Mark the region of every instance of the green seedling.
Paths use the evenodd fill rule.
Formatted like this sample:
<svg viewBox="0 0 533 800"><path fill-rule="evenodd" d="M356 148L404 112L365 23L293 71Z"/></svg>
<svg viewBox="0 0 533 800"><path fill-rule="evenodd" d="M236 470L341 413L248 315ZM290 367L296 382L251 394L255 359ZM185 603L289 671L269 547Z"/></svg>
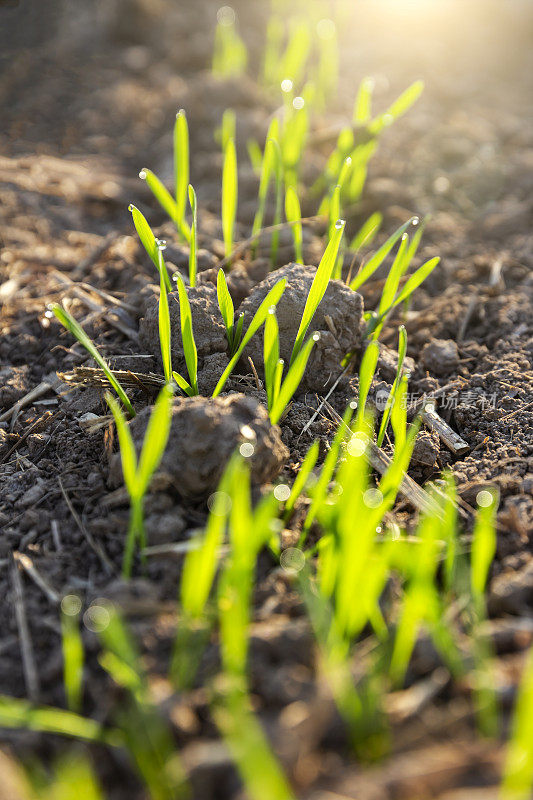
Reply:
<svg viewBox="0 0 533 800"><path fill-rule="evenodd" d="M185 112L182 108L176 115L173 138L174 146L174 163L175 197L171 195L162 182L151 170L144 168L140 171L139 177L146 181L154 196L164 210L175 224L179 234L184 241L188 241L190 236L190 230L185 218L187 202L187 189L189 182L189 131ZM140 237L150 255L151 251L144 240L141 231L137 228ZM155 262L154 255L151 259ZM134 207L130 206L132 212Z"/></svg>
<svg viewBox="0 0 533 800"><path fill-rule="evenodd" d="M178 290L180 311L180 325L182 341L186 364L188 372L189 382L177 372L173 371L172 375L178 386L187 396L199 395L197 377L198 360L197 351L192 325L192 316L190 304L184 282L180 274L176 274L176 281Z"/></svg>
<svg viewBox="0 0 533 800"><path fill-rule="evenodd" d="M333 235L329 241L314 278L306 302L292 352L289 366L292 366L300 351L315 313L326 291L334 270L341 241L345 226L345 221L337 220Z"/></svg>
<svg viewBox="0 0 533 800"><path fill-rule="evenodd" d="M107 392L106 399L115 419L120 448L123 475L126 488L130 497L130 521L124 554L122 574L126 579L131 576L135 546L137 541L142 549L146 546L146 539L143 508L145 495L148 490L152 477L160 462L167 444L170 428L172 400L173 395L171 386L167 384L161 391L157 399L148 423L139 459L136 454L133 439L123 414L116 400Z"/></svg>
<svg viewBox="0 0 533 800"><path fill-rule="evenodd" d="M170 672L174 685L182 690L188 688L192 685L211 627L207 605L214 581L219 559L219 551L224 539L229 511L228 492L229 473L226 471L213 498L205 531L194 540L192 549L186 554L180 588L180 599L181 617L178 624Z"/></svg>
<svg viewBox="0 0 533 800"><path fill-rule="evenodd" d="M379 231L383 221L383 215L379 212L375 212L366 221L351 241L348 249L357 252L364 246L369 246L372 242Z"/></svg>
<svg viewBox="0 0 533 800"><path fill-rule="evenodd" d="M220 128L216 131L215 138L221 144L222 154L226 151L227 146L230 139L236 140L236 115L234 109L226 109L223 113L222 122Z"/></svg>
<svg viewBox="0 0 533 800"><path fill-rule="evenodd" d="M359 376L359 394L357 404L357 426L359 429L362 425L367 411L366 406L367 399L375 373L380 351L378 342L370 342L367 347L361 361Z"/></svg>
<svg viewBox="0 0 533 800"><path fill-rule="evenodd" d="M35 706L23 699L0 695L0 727L11 729L22 729L45 733L55 734L88 742L102 743L115 747L121 747L124 741L122 733L118 729L106 728L99 722L70 711L48 706Z"/></svg>
<svg viewBox="0 0 533 800"><path fill-rule="evenodd" d="M269 87L278 86L279 66L281 62L283 41L284 37L284 27L283 23L279 17L275 15L271 15L268 20L266 31L266 40L262 73L264 84Z"/></svg>
<svg viewBox="0 0 533 800"><path fill-rule="evenodd" d="M294 243L295 255L295 263L304 264L303 253L303 231L301 221L301 211L300 204L296 190L293 186L289 186L286 191L285 200L285 214L287 222L291 223Z"/></svg>
<svg viewBox="0 0 533 800"><path fill-rule="evenodd" d="M197 242L198 238L197 211L197 200L195 191L191 184L188 189L189 202L192 214L192 222L190 232L189 268L189 285L194 288L196 286L197 274L197 251L198 247Z"/></svg>
<svg viewBox="0 0 533 800"><path fill-rule="evenodd" d="M289 367L286 377L282 380L284 361L279 358L279 330L275 313L275 308L271 308L266 318L264 332L264 351L265 379L270 419L273 425L278 423L301 381L314 345L321 338L318 333L313 334L303 346L297 356Z"/></svg>
<svg viewBox="0 0 533 800"><path fill-rule="evenodd" d="M61 602L61 622L64 684L67 706L70 711L79 712L82 704L82 688L84 657L84 653L80 630L81 599L76 595L66 595Z"/></svg>
<svg viewBox="0 0 533 800"><path fill-rule="evenodd" d="M158 250L158 265L160 277L160 294L158 308L158 325L161 355L163 366L165 379L168 384L172 378L171 336L171 330L169 306L166 279L168 275L163 259L161 249Z"/></svg>
<svg viewBox="0 0 533 800"><path fill-rule="evenodd" d="M276 144L279 138L279 120L274 118L269 127L264 152L260 158L260 172L258 198L257 208L252 228L252 236L257 236L263 227L268 193L269 187L276 170L276 161L277 157L276 148ZM255 256L256 247L251 251Z"/></svg>
<svg viewBox="0 0 533 800"><path fill-rule="evenodd" d="M366 77L360 83L353 110L353 122L355 126L366 126L371 119L372 111L372 97L375 84L372 78Z"/></svg>
<svg viewBox="0 0 533 800"><path fill-rule="evenodd" d="M291 515L298 500L306 489L315 484L314 476L312 473L318 459L319 453L319 443L316 439L308 450L291 488L289 497L285 504L285 511L284 518L287 523Z"/></svg>
<svg viewBox="0 0 533 800"><path fill-rule="evenodd" d="M176 800L190 796L183 769L167 724L152 702L147 678L142 667L140 655L117 610L110 604L100 605L106 621L101 627L99 634L104 650L99 656L100 665L106 670L116 684L127 693L129 701L123 705L119 713L119 724L124 733L126 745L149 792L150 797L156 800Z"/></svg>
<svg viewBox="0 0 533 800"><path fill-rule="evenodd" d="M510 738L507 747L501 790L501 800L529 800L533 787L533 648L531 648L527 656L515 705Z"/></svg>
<svg viewBox="0 0 533 800"><path fill-rule="evenodd" d="M164 247L164 242L156 238L144 215L134 205L130 204L129 209L132 214L133 222L140 240L157 269L159 274L163 277L167 290L172 291L170 279L161 252ZM161 261L163 267L161 270Z"/></svg>
<svg viewBox="0 0 533 800"><path fill-rule="evenodd" d="M416 220L417 222L419 218L413 217L397 229L376 252L365 264L361 266L358 272L349 284L353 290L359 289L374 273L381 265L396 243L398 242L409 227Z"/></svg>
<svg viewBox="0 0 533 800"><path fill-rule="evenodd" d="M237 210L238 185L237 166L237 161L235 143L233 139L228 139L224 153L224 159L222 183L222 221L223 235L225 250L225 258L230 257L233 249L234 229Z"/></svg>
<svg viewBox="0 0 533 800"><path fill-rule="evenodd" d="M120 399L129 416L134 418L135 414L134 409L124 389L116 378L105 360L100 354L94 344L80 325L67 311L55 303L52 307L52 311L60 322L69 332L73 334L78 341L95 361L104 373L109 383L113 388Z"/></svg>
<svg viewBox="0 0 533 800"><path fill-rule="evenodd" d="M234 305L228 287L225 274L223 270L219 269L217 276L217 294L219 307L226 329L226 336L230 352L230 357L234 355L240 343L242 336L242 331L244 320L244 315L240 313L236 326L234 323Z"/></svg>
<svg viewBox="0 0 533 800"><path fill-rule="evenodd" d="M391 409L401 406L401 404L400 389L402 377L403 364L407 349L407 333L405 328L402 324L399 329L398 361L396 374L382 417L377 439L377 444L381 447L384 439L391 414Z"/></svg>
<svg viewBox="0 0 533 800"><path fill-rule="evenodd" d="M381 133L384 128L388 127L396 120L405 114L412 106L420 96L424 89L424 81L418 80L410 86L381 114L376 117L368 126L369 133L375 136Z"/></svg>
<svg viewBox="0 0 533 800"><path fill-rule="evenodd" d="M318 52L318 61L316 83L319 108L324 109L328 103L336 96L339 78L339 49L336 25L332 19L322 18L316 25Z"/></svg>
<svg viewBox="0 0 533 800"><path fill-rule="evenodd" d="M217 13L217 26L215 34L214 49L212 63L212 72L215 77L222 78L239 77L245 73L248 59L246 46L236 30L236 16L234 10L229 6L222 6Z"/></svg>
<svg viewBox="0 0 533 800"><path fill-rule="evenodd" d="M278 83L286 81L290 81L293 87L297 87L302 83L304 76L308 57L311 45L311 34L308 26L303 20L298 20L292 27L289 37L286 49L278 65Z"/></svg>
<svg viewBox="0 0 533 800"><path fill-rule="evenodd" d="M285 288L286 283L286 279L282 279L274 285L260 305L250 323L245 334L241 338L239 345L219 380L216 386L212 396L217 397L223 389L225 384L238 362L246 346L253 336L259 329L265 321L271 307L277 305Z"/></svg>

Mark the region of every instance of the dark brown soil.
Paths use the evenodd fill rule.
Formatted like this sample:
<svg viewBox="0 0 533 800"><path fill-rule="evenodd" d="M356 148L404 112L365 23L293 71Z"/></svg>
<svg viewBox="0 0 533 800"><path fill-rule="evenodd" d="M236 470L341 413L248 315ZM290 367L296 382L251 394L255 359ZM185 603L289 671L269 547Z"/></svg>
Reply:
<svg viewBox="0 0 533 800"><path fill-rule="evenodd" d="M64 707L58 600L69 591L82 594L84 606L106 595L121 605L145 649L154 679L165 670L174 630L173 607L181 562L166 555L150 558L146 575L126 585L118 579L129 510L125 493L112 482L116 448L111 426L90 426L107 409L100 389L68 387L55 376L88 362L82 349L46 314L47 304L61 298L117 368L159 372L154 311L155 272L133 233L128 203L136 203L169 240L168 262L183 270L187 259L136 173L145 164L166 179L171 175L171 129L176 108L186 108L191 130L192 181L198 191L202 255L194 323L198 330L201 390L211 391L227 360L221 319L212 326L215 268L223 254L219 213L221 158L213 135L227 106L236 109L241 175L237 239L249 235L256 186L246 162L246 139L264 136L274 102L250 79L219 83L207 72L217 5L207 0L190 5L161 0L119 0L91 4L63 0L42 5L24 1L0 6L1 189L0 338L0 692ZM395 4L362 2L357 23L344 37L341 90L329 118L316 121L315 138L349 117L358 80L368 73L376 78L376 103L382 108L412 80L423 76L427 89L413 110L384 135L361 205L347 216L350 232L375 210L383 212L388 232L413 214L431 215L419 258L441 255L443 261L416 295L405 320L413 369L410 387L414 400L444 387L438 411L470 446L467 454L456 458L434 436L424 434L411 474L421 484L450 467L457 482L466 531L479 489L499 487L498 550L489 599L491 618L486 631L496 645L498 690L507 709L514 694L522 652L533 639L533 277L533 138L530 114L533 14L528 2L481 0ZM349 758L346 737L329 696L316 678L316 652L300 599L289 581L266 556L260 563L252 641L252 678L255 704L300 797L310 800L344 797L365 800L494 798L502 752L500 743L479 740L474 731L467 687L439 682L439 659L423 641L413 667L413 681L437 681L431 702L408 713L392 712L410 705L409 689L391 701L394 737L391 756L381 765L365 769ZM359 345L359 308L349 322L332 331L321 319L322 345L306 389L296 397L278 433L289 452L282 475L290 482L309 444L318 437L323 456L337 425L324 407L312 421L331 372L331 351ZM199 799L242 797L232 764L216 738L201 692L176 698L170 715ZM207 519L205 501L231 448L211 429L192 454L213 459L204 489L179 492L168 484L156 485L145 506L150 546L185 540ZM245 362L225 388L253 396L228 424L234 437L243 423L270 440L258 468L258 480L273 479L285 452L277 432L269 432L256 402L264 398ZM84 711L102 720L110 717L116 698L96 661L97 637L84 629L88 660ZM252 309L269 265L262 258L237 264L228 279L235 302ZM104 750L97 761L111 798L142 798L144 794L119 758ZM51 737L4 731L0 739L22 758L56 755L65 744ZM30 686L23 667L14 577L20 563L23 601L38 676ZM261 42L263 3L236 3L252 47ZM339 414L357 392L357 379L347 374L328 399ZM394 352L383 352L372 396L390 387L394 376ZM365 309L373 309L384 281L381 273L362 290ZM315 265L323 247L317 231L306 232L306 260ZM326 150L317 144L303 168L312 177ZM387 328L382 339L394 351L400 315ZM412 525L414 510L400 503L395 511L399 523ZM279 266L293 260L290 240L281 241ZM349 311L332 301L333 324ZM33 401L19 409L15 403L39 386ZM172 478L179 481L190 464L179 464ZM284 544L295 544L294 532L284 531ZM139 389L137 407L151 402ZM176 327L176 361L182 354Z"/></svg>

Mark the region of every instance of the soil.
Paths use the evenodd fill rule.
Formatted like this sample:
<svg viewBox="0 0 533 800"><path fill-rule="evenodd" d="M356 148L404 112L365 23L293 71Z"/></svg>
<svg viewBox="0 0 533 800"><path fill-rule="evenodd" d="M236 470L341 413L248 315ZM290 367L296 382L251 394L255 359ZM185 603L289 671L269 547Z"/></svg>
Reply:
<svg viewBox="0 0 533 800"><path fill-rule="evenodd" d="M1 193L0 320L0 692L64 707L58 599L76 591L87 608L96 597L107 597L120 604L140 641L154 682L164 674L175 628L173 609L182 561L165 553L154 554L128 585L118 579L129 510L124 489L117 485L116 446L110 424L96 424L107 408L99 387L72 388L56 376L91 362L46 310L50 302L61 299L116 368L158 374L155 271L132 232L128 203L138 204L168 242L168 263L185 272L187 256L136 174L145 164L166 180L172 175L171 132L175 110L186 108L191 129L191 179L197 191L200 213L200 284L193 295L193 319L199 345L201 390L210 392L228 360L215 298L216 267L223 255L219 217L221 159L214 135L226 107L236 109L241 174L237 240L249 235L257 186L246 160L246 139L264 136L275 101L250 78L217 82L208 71L217 6L210 0L188 5L159 0L30 3L0 4ZM419 259L441 255L440 265L416 294L407 315L389 320L372 395L376 403L393 382L398 323L407 325L413 402L442 388L437 411L468 444L467 454L456 456L426 430L410 473L421 484L450 468L456 481L467 536L478 491L491 485L499 489L498 543L488 600L491 617L485 631L496 647L495 679L505 710L511 708L525 648L533 641L533 270L533 136L530 115L533 12L528 2L481 0L394 4L381 0L361 5L357 23L343 39L341 88L330 115L316 120L303 173L309 186L325 159L328 132L349 118L358 79L373 74L380 109L418 76L426 79L426 91L411 112L383 136L361 204L346 216L351 233L374 211L382 211L387 232L412 215L431 214ZM427 641L419 642L407 690L390 697L393 738L391 756L375 767L363 767L349 755L346 736L328 693L317 678L313 638L292 579L264 555L259 566L252 636L251 672L255 706L301 799L495 798L503 745L476 736L467 687L442 678L442 665ZM336 351L360 346L360 300L335 283L331 288L331 308L313 322L323 335L309 376L278 429L269 429L261 403L266 399L244 360L216 410L204 400L178 400L168 467L172 480L155 484L145 506L149 546L186 541L206 521L206 500L244 426L250 426L259 444L257 482L264 484L279 473L290 483L311 441L319 439L322 459L336 430L335 418L320 401L335 379ZM231 760L218 741L200 690L169 700L166 706L198 799L243 797ZM83 633L88 658L84 712L106 721L118 699L96 660L97 639L88 627ZM267 246L255 261L239 260L227 278L236 304L253 311L268 282ZM106 750L98 752L98 772L112 800L145 797L124 761ZM3 747L21 757L51 759L66 747L62 739L23 732L1 732ZM235 4L253 52L260 45L266 6L256 1ZM357 393L357 377L346 373L329 396L330 407L339 414ZM316 266L324 245L318 226L305 231L305 261ZM20 612L26 616L36 675L30 677L21 656ZM380 272L361 291L365 310L374 308L384 281ZM416 511L400 500L391 518L411 528ZM289 238L281 238L278 263L282 270L294 258ZM299 293L313 271L291 267ZM172 345L177 365L183 360L175 315ZM149 406L154 393L135 389L135 407ZM284 547L296 544L297 530L282 532ZM417 703L419 688L428 688L427 702ZM36 389L28 404L16 404ZM286 319L291 332L300 320ZM252 351L259 370L261 353Z"/></svg>

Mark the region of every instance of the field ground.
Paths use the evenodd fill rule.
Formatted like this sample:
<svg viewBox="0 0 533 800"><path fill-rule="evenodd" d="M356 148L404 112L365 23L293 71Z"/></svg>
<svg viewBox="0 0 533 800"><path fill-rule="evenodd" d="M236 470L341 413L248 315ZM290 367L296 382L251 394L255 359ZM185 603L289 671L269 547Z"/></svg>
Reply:
<svg viewBox="0 0 533 800"><path fill-rule="evenodd" d="M146 16L150 3L118 1L104 5L54 2L51 9L0 6L1 198L0 337L0 693L64 706L58 598L80 592L85 605L102 596L119 604L142 644L153 681L164 671L172 640L180 558L151 556L146 573L127 584L118 579L128 516L127 498L110 476L113 442L108 428L91 432L83 422L106 411L101 391L91 388L66 391L55 376L83 363L86 355L45 312L48 303L68 296L71 311L118 368L158 372L157 351L147 354L137 330L151 295L156 273L134 235L128 203L137 204L168 239L167 261L184 267L186 256L137 173L144 165L170 180L173 118L178 107L186 109L191 133L191 178L199 201L202 282L209 285L221 254L220 199L221 155L214 135L226 107L236 109L240 174L237 240L249 234L258 186L248 165L245 142L263 136L276 103L251 79L216 81L209 72L216 5L208 0L187 4L159 1L160 15ZM498 539L489 592L487 632L496 644L495 687L506 711L511 706L525 650L533 641L533 330L533 129L531 121L533 7L528 2L387 2L361 3L353 28L342 33L341 88L330 113L316 119L303 172L311 181L323 159L325 135L350 115L356 87L365 74L376 78L376 106L383 107L419 76L427 87L414 108L385 135L372 165L362 202L347 222L353 231L374 211L382 211L389 232L413 214L430 217L419 258L441 255L442 262L415 296L405 323L413 366L409 390L417 398L444 387L439 412L469 445L467 455L455 457L431 435L409 472L421 484L449 467L455 477L467 534L478 491L493 485L499 488ZM443 679L437 656L427 641L419 641L405 693L390 697L395 708L391 754L379 765L364 767L351 760L333 703L316 678L312 635L295 585L266 556L259 561L250 667L255 705L301 798L382 800L428 798L459 800L495 797L502 756L502 745L475 735L466 685ZM205 800L240 796L233 766L216 738L200 689L175 700L169 712L198 796ZM281 423L281 439L290 451L282 475L290 483L312 439L320 439L322 458L336 430L335 417L324 408L314 416L323 394L317 371ZM164 488L147 498L149 546L184 540L206 521L205 502L181 501ZM88 629L85 713L103 721L117 701L117 693L96 663L97 639ZM62 739L21 731L1 733L1 742L21 759L55 756L65 746ZM102 749L98 761L102 782L116 800L144 795L120 758ZM245 298L265 275L265 260L238 263L228 282L236 298ZM20 650L20 583L14 578L13 553L21 564L23 602L37 673L29 685ZM265 10L260 2L235 3L252 54L258 52ZM356 379L348 375L328 399L339 414L356 393ZM318 229L306 236L306 263L317 263L324 245ZM411 531L415 512L408 503L397 504L394 520ZM377 303L382 273L362 289L366 309ZM205 458L222 458L225 443L211 437L205 443ZM240 377L228 386L262 398L250 377ZM393 376L383 363L374 390L390 386ZM13 404L38 386L34 401L10 415ZM280 266L292 260L289 240L281 239ZM397 347L396 324L381 338L392 349ZM284 531L285 544L295 544L299 532ZM103 292L124 301L116 312ZM198 346L211 356L210 343L199 338ZM217 653L208 651L204 670ZM203 381L213 380L205 363ZM303 211L315 213L311 200Z"/></svg>

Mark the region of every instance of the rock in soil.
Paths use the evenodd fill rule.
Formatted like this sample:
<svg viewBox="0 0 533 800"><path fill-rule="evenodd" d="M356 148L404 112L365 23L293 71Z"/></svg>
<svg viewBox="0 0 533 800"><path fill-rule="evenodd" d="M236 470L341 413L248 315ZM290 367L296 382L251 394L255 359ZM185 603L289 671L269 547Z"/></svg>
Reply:
<svg viewBox="0 0 533 800"><path fill-rule="evenodd" d="M443 376L450 374L457 369L459 362L458 348L456 342L452 340L448 340L434 339L423 347L421 355L422 362L426 369L436 375Z"/></svg>
<svg viewBox="0 0 533 800"><path fill-rule="evenodd" d="M254 450L250 460L252 483L260 485L271 481L278 475L290 453L281 440L279 428L271 425L265 408L254 398L239 394L233 394L216 398L191 397L175 399L172 413L172 420L168 444L158 471L158 486L166 485L173 488L184 498L190 500L203 500L216 490L228 461L236 448L245 443L253 445ZM138 451L141 447L152 408L146 408L138 414L129 425ZM120 455L116 454L111 459L110 484L117 486L121 479Z"/></svg>
<svg viewBox="0 0 533 800"><path fill-rule="evenodd" d="M203 285L188 289L188 296L191 308L193 330L199 359L199 368L203 367L203 359L214 353L226 353L227 343L224 324L217 303L216 291L212 285ZM141 346L156 357L160 364L160 346L158 317L159 297L155 295L147 301L145 315L140 321L139 338ZM174 369L181 372L186 369L180 326L180 314L178 292L168 293L171 330L171 341L172 363Z"/></svg>
<svg viewBox="0 0 533 800"><path fill-rule="evenodd" d="M361 349L363 334L363 301L359 294L351 290L341 281L332 279L311 323L308 336L315 331L320 332L320 339L314 346L300 389L322 392L327 385L332 383L342 371L341 362L346 354ZM277 306L277 315L280 337L280 356L288 365L306 301L316 272L315 268L292 263L273 272L263 281L255 287L241 305L239 311L245 314L244 331L267 294L279 279L287 278L286 288ZM252 338L244 353L244 358L250 357L258 371L263 371L263 336L259 334Z"/></svg>

